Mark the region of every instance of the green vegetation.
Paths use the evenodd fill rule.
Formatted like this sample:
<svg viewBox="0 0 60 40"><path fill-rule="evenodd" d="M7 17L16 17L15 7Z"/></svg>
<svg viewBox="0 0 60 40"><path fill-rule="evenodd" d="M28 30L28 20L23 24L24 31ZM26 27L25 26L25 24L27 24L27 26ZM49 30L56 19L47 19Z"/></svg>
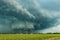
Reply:
<svg viewBox="0 0 60 40"><path fill-rule="evenodd" d="M0 40L60 40L60 34L0 34Z"/></svg>

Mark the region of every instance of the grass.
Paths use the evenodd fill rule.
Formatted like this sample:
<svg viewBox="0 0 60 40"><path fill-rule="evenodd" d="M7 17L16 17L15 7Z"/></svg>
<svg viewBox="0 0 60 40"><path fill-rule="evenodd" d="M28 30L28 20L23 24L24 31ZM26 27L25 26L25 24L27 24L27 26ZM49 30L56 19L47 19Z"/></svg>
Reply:
<svg viewBox="0 0 60 40"><path fill-rule="evenodd" d="M0 40L60 40L60 34L0 34Z"/></svg>

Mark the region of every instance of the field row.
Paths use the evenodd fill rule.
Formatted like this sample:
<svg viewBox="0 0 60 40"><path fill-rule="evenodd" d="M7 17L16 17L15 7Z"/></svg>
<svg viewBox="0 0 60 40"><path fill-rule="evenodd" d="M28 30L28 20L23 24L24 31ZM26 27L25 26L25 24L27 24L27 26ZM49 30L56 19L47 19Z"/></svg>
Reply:
<svg viewBox="0 0 60 40"><path fill-rule="evenodd" d="M60 34L0 34L0 40L60 40Z"/></svg>

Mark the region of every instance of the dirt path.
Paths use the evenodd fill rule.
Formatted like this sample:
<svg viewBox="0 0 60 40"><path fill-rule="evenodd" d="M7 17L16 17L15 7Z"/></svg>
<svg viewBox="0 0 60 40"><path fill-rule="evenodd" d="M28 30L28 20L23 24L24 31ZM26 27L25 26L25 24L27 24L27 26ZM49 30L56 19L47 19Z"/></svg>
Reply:
<svg viewBox="0 0 60 40"><path fill-rule="evenodd" d="M56 38L50 38L48 39L45 40L60 40L60 39Z"/></svg>

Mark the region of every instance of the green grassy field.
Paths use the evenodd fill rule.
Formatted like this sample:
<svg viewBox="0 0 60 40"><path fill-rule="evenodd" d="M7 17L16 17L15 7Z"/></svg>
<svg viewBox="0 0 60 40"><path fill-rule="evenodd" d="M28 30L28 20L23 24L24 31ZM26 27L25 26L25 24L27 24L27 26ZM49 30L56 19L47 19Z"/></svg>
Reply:
<svg viewBox="0 0 60 40"><path fill-rule="evenodd" d="M60 34L0 34L0 40L60 40Z"/></svg>

